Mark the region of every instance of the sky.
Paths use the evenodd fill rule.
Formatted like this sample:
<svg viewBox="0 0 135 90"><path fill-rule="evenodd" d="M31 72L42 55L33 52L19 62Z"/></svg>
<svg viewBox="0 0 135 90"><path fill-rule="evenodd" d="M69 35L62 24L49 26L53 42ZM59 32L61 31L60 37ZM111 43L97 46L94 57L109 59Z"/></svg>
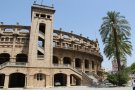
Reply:
<svg viewBox="0 0 135 90"><path fill-rule="evenodd" d="M85 37L89 37L89 39L94 40L98 39L99 43L100 51L102 53L104 61L103 60L102 67L104 67L110 69L111 69L111 60L108 60L105 56L103 52L104 46L102 42L101 37L99 33L99 30L102 23L102 17L106 16L106 13L109 11L113 11L120 12L120 15L125 16L128 21L129 21L131 28L131 41L133 46L132 55L133 56L127 56L127 64L128 66L135 62L135 17L135 10L134 12L135 6L135 0L42 0L44 1L40 0L0 0L0 22L4 22L4 24L11 24L13 25L17 23L15 22L19 22L20 25L31 25L31 5L32 5L34 1L37 1L38 4L40 4L47 5L52 6L52 4L53 4L56 11L55 13L54 22L54 29L57 29L62 28L63 31L69 32L74 31L72 32L79 35L81 34Z"/></svg>

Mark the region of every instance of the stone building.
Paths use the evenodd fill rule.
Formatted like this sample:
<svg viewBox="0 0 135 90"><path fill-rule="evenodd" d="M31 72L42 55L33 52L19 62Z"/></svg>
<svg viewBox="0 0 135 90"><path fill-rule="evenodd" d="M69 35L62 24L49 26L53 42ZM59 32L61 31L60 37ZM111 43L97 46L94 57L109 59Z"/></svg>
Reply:
<svg viewBox="0 0 135 90"><path fill-rule="evenodd" d="M99 51L98 41L89 40L88 38L83 37L80 35L73 34L72 32L65 32L61 30L62 29L58 30L53 29L53 19L55 11L53 7L43 5L33 4L31 9L31 26L25 26L17 24L15 25L4 25L1 21L0 28L0 87L3 88L13 88L18 87L33 88L44 87L67 86L79 86L83 85L87 86L87 85L91 86L93 82L97 82L100 77L102 72L101 65L103 59Z"/></svg>

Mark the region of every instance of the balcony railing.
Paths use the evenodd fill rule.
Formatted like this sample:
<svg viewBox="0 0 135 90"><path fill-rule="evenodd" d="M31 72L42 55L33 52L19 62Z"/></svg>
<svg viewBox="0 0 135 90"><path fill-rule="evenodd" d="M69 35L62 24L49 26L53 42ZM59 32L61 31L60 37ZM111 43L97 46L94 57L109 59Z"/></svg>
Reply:
<svg viewBox="0 0 135 90"><path fill-rule="evenodd" d="M100 53L93 51L93 52L90 50L82 49L70 47L64 47L63 45L63 47L55 45L54 48L61 48L66 49L79 51L88 53L93 54L97 56L100 56L102 59L103 57Z"/></svg>
<svg viewBox="0 0 135 90"><path fill-rule="evenodd" d="M69 64L53 64L53 67L62 68L69 68L80 74L82 74L82 72L80 70L73 67Z"/></svg>
<svg viewBox="0 0 135 90"><path fill-rule="evenodd" d="M5 67L8 66L27 66L27 63L25 62L6 62L0 65L0 69Z"/></svg>

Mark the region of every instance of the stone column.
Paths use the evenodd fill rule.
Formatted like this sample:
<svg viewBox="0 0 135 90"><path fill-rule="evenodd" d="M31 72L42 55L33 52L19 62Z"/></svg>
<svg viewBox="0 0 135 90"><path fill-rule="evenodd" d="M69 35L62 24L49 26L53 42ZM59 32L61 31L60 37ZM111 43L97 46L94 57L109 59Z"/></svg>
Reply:
<svg viewBox="0 0 135 90"><path fill-rule="evenodd" d="M52 75L46 75L46 86L47 88L52 87L52 82L53 78L52 80Z"/></svg>
<svg viewBox="0 0 135 90"><path fill-rule="evenodd" d="M4 87L4 88L8 88L9 80L9 75L5 75Z"/></svg>
<svg viewBox="0 0 135 90"><path fill-rule="evenodd" d="M60 64L63 64L63 58L60 58Z"/></svg>
<svg viewBox="0 0 135 90"><path fill-rule="evenodd" d="M82 70L80 71L84 72L85 67L84 66L84 60L82 60L81 67Z"/></svg>
<svg viewBox="0 0 135 90"><path fill-rule="evenodd" d="M27 79L25 78L26 79L26 82L25 83L26 86L25 86L26 88L33 88L34 87L33 85L32 82L34 82L34 75L27 75ZM27 83L26 83L27 82ZM27 84L27 85L26 84Z"/></svg>
<svg viewBox="0 0 135 90"><path fill-rule="evenodd" d="M75 68L75 59L73 59L72 62L72 67Z"/></svg>
<svg viewBox="0 0 135 90"><path fill-rule="evenodd" d="M90 60L89 65L89 72L92 72L92 62Z"/></svg>
<svg viewBox="0 0 135 90"><path fill-rule="evenodd" d="M27 87L27 76L25 74L25 87Z"/></svg>
<svg viewBox="0 0 135 90"><path fill-rule="evenodd" d="M18 37L14 36L13 37L13 44L12 51L10 59L10 62L16 62L15 50L16 38Z"/></svg>
<svg viewBox="0 0 135 90"><path fill-rule="evenodd" d="M67 86L70 86L70 75L67 75Z"/></svg>

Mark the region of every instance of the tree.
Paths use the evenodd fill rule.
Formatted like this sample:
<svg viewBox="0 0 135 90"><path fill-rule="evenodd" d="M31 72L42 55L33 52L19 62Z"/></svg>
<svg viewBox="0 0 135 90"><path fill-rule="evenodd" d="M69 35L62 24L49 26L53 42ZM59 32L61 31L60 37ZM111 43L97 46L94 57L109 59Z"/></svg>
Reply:
<svg viewBox="0 0 135 90"><path fill-rule="evenodd" d="M120 16L120 13L119 12L112 11L108 12L107 11L107 16L105 17L103 17L103 22L99 31L104 45L105 45L104 52L107 58L112 59L116 58L118 66L118 71L122 70L121 69L121 65L120 60L127 57L125 56L127 55L131 55L132 46L130 40L130 34L131 36L130 29L131 29L128 22L125 18L124 16Z"/></svg>

